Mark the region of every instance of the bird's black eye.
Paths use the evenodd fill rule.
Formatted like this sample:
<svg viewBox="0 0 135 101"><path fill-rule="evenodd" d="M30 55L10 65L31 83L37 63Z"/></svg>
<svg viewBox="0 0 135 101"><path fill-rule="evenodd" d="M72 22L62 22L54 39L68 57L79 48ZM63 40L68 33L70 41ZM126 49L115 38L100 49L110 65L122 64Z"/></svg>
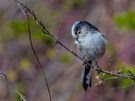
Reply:
<svg viewBox="0 0 135 101"><path fill-rule="evenodd" d="M78 30L77 33L77 35L81 34L81 30Z"/></svg>

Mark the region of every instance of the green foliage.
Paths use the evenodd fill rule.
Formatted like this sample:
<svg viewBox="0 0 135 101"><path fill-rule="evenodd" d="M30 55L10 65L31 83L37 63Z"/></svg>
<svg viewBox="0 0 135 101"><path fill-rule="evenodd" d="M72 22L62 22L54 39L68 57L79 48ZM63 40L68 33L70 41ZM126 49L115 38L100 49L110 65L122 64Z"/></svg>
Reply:
<svg viewBox="0 0 135 101"><path fill-rule="evenodd" d="M46 34L42 33L42 31L38 24L35 23L35 19L34 21L31 17L31 25L32 33L32 37L37 40L41 40L45 42L45 43L49 45L53 43L53 38L50 36Z"/></svg>
<svg viewBox="0 0 135 101"><path fill-rule="evenodd" d="M3 29L2 40L7 41L13 40L19 37L27 32L27 24L26 20L21 20L15 19L17 20L12 20L11 22L5 23L3 28L2 31Z"/></svg>
<svg viewBox="0 0 135 101"><path fill-rule="evenodd" d="M39 27L35 22L35 19L34 21L31 17L30 20L31 33L33 38L38 40L42 40L46 43L50 45L51 44L53 43L53 38L48 35L42 33L41 29ZM27 22L26 20L13 20L10 25L9 29L12 29L12 31L14 35L10 36L12 37L12 39L20 36L25 33L28 33L27 25L28 27ZM6 37L8 37L7 34Z"/></svg>
<svg viewBox="0 0 135 101"><path fill-rule="evenodd" d="M27 22L24 20L13 20L11 23L11 27L14 31L14 33L17 37L18 36L22 33L27 32Z"/></svg>
<svg viewBox="0 0 135 101"><path fill-rule="evenodd" d="M60 58L60 62L63 64L68 64L71 60L71 56L70 58L69 54L65 54L67 53L63 54L62 54Z"/></svg>
<svg viewBox="0 0 135 101"><path fill-rule="evenodd" d="M131 11L128 11L122 14L118 14L114 16L114 20L118 26L121 30L125 30L129 29L135 31L135 12Z"/></svg>
<svg viewBox="0 0 135 101"><path fill-rule="evenodd" d="M64 4L64 8L62 9L67 10L69 10L73 7L79 7L77 8L84 7L85 3L86 5L86 0L74 0L76 1L72 0L65 0Z"/></svg>
<svg viewBox="0 0 135 101"><path fill-rule="evenodd" d="M51 45L49 44L53 44L53 38L50 36L46 34L44 34L43 37L43 41L45 41L45 43Z"/></svg>
<svg viewBox="0 0 135 101"><path fill-rule="evenodd" d="M121 88L126 88L126 86L128 90L129 89L128 86L132 85L134 82L131 80L123 79L119 79L119 84Z"/></svg>
<svg viewBox="0 0 135 101"><path fill-rule="evenodd" d="M38 32L37 30L36 32L32 34L32 37L37 40L39 40L43 39L43 35L41 34L44 34L40 31Z"/></svg>
<svg viewBox="0 0 135 101"><path fill-rule="evenodd" d="M10 24L5 24L3 28L3 33L1 35L0 40L2 40L6 42L10 40L14 39L15 36L13 35L14 31L9 25Z"/></svg>
<svg viewBox="0 0 135 101"><path fill-rule="evenodd" d="M125 88L123 89L128 90L130 86L135 82L129 79L121 78L117 77L119 78L115 77L105 74L106 75L102 76L103 80L105 80L105 84L111 86L113 86L117 88L122 88L120 89ZM114 82L116 82L117 85L116 86Z"/></svg>
<svg viewBox="0 0 135 101"><path fill-rule="evenodd" d="M48 58L50 59L54 59L56 56L56 51L53 49L48 49L47 54Z"/></svg>
<svg viewBox="0 0 135 101"><path fill-rule="evenodd" d="M100 76L104 79L102 80L105 80L105 84L110 85L112 85L112 81L113 82L111 78L112 78L112 76L105 74Z"/></svg>
<svg viewBox="0 0 135 101"><path fill-rule="evenodd" d="M115 53L115 51L114 44L110 42L107 47L108 52L112 53L111 54Z"/></svg>
<svg viewBox="0 0 135 101"><path fill-rule="evenodd" d="M11 69L10 68L7 72L7 76L10 81L16 81L18 79L18 75L16 71Z"/></svg>
<svg viewBox="0 0 135 101"><path fill-rule="evenodd" d="M75 6L79 7L83 7L86 3L86 0L76 0L75 5Z"/></svg>
<svg viewBox="0 0 135 101"><path fill-rule="evenodd" d="M135 74L135 67L132 67L124 63L119 63L118 66L120 70L121 68L122 73L125 75L132 75L127 71L131 71L134 76ZM120 87L125 87L133 84L133 81L132 80L124 79L120 79L119 83L120 85Z"/></svg>
<svg viewBox="0 0 135 101"><path fill-rule="evenodd" d="M24 93L25 95L26 87L24 82L21 82L18 87L17 90L18 91L16 92L14 92L14 95L15 101L23 101L21 97L22 95L23 98L24 96L23 97ZM17 92L19 92L21 95L21 96L18 94Z"/></svg>
<svg viewBox="0 0 135 101"><path fill-rule="evenodd" d="M128 86L130 86L135 82L132 80L123 78L115 77L105 74L100 76L104 79L102 80L105 80L106 84L110 85L113 86L112 84L114 83L112 82L117 82L118 83L117 87L120 88L126 88L127 91L129 88ZM119 63L117 67L119 67L120 71L121 69L121 74L126 75L132 75L127 71L131 71L132 74L135 75L135 67L132 67L124 63Z"/></svg>
<svg viewBox="0 0 135 101"><path fill-rule="evenodd" d="M19 95L15 92L14 96L15 100L16 101L20 101L21 99Z"/></svg>
<svg viewBox="0 0 135 101"><path fill-rule="evenodd" d="M31 67L32 64L31 64L30 60L26 59L24 59L20 62L20 66L23 71L28 72L30 71Z"/></svg>
<svg viewBox="0 0 135 101"><path fill-rule="evenodd" d="M118 65L119 69L121 69L123 73L128 73L129 75L129 72L127 71L131 71L135 76L135 67L130 66L124 63L119 63Z"/></svg>
<svg viewBox="0 0 135 101"><path fill-rule="evenodd" d="M50 45L53 44L53 38L50 36L41 32L42 31L38 31L33 34L33 38L37 40L43 40L46 44Z"/></svg>

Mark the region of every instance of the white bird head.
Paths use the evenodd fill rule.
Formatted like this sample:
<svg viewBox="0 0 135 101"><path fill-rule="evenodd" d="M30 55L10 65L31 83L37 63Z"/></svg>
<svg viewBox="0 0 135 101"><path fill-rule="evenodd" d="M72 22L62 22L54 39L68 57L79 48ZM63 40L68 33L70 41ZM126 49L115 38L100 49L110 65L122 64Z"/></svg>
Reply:
<svg viewBox="0 0 135 101"><path fill-rule="evenodd" d="M76 21L73 25L71 31L72 35L76 42L77 41L79 40L77 39L87 36L88 33L92 33L94 31L99 31L98 28L97 28L91 24L86 21Z"/></svg>

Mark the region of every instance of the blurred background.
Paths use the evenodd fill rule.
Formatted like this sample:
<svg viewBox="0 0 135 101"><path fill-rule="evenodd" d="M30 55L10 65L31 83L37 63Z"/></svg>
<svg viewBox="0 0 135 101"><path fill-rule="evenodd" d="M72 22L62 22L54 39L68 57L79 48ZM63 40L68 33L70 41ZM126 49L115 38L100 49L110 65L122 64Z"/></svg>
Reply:
<svg viewBox="0 0 135 101"><path fill-rule="evenodd" d="M38 18L45 24L48 30L52 33L56 35L61 42L72 50L76 51L76 46L74 45L74 41L71 36L71 28L74 22L78 20L86 20L99 28L102 33L104 33L108 41L108 47L105 56L101 59L98 62L101 68L111 71L121 71L121 73L126 74L128 69L135 75L135 0L21 0L29 7L33 9ZM99 74L100 78L107 79L102 85L97 86L101 81L97 75L99 75L93 71L93 86L89 88L87 92L84 91L79 81L82 68L82 62L62 47L58 45L54 45L54 40L50 37L42 33L41 29L31 17L31 26L33 43L38 56L46 74L50 88L52 96L52 101L135 101L135 95L134 97L135 89L134 84L131 80L123 79L114 79L110 76L103 74ZM0 66L0 71L6 74L9 80L20 93L29 101L49 101L49 97L43 75L41 71L30 46L29 41L27 27L27 20L21 11L16 3L12 0L0 0ZM12 88L4 79L0 79L0 101L21 101L20 97L17 94Z"/></svg>

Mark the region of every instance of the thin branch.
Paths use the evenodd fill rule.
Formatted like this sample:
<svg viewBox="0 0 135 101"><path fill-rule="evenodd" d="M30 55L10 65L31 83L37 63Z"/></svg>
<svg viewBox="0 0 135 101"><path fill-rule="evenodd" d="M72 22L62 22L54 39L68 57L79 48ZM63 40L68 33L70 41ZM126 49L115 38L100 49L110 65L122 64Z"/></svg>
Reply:
<svg viewBox="0 0 135 101"><path fill-rule="evenodd" d="M20 7L21 5L24 9L25 8L26 11L32 15L32 16L38 24L42 29L42 32L45 34L47 34L53 38L54 38L55 42L64 48L71 53L76 57L82 61L84 63L85 61L86 64L91 66L88 62L89 61L87 61L84 59L80 57L74 52L67 47L61 42L57 39L57 37L48 31L43 23L38 19L33 11L21 2L17 0L15 0L19 5L20 3ZM135 81L135 77L131 75L118 74L113 72L107 71L100 68L99 67L98 65L94 67L92 66L92 68L99 73L103 73L113 76L121 78L124 78L129 79Z"/></svg>
<svg viewBox="0 0 135 101"><path fill-rule="evenodd" d="M6 80L7 84L9 84L14 91L18 94L23 101L27 101L26 100L22 94L16 89L15 88L13 85L8 79L6 75L7 74L5 74L1 72L0 73L1 77L0 77L1 79L3 75L5 80Z"/></svg>
<svg viewBox="0 0 135 101"><path fill-rule="evenodd" d="M120 87L110 88L113 89L123 89L131 87L135 85L135 83L133 83L131 84L126 86ZM109 80L118 79L118 77L109 77L111 78L102 79L104 83L105 82Z"/></svg>
<svg viewBox="0 0 135 101"><path fill-rule="evenodd" d="M125 74L120 74L108 71L101 69L99 69L99 67L96 61L96 65L99 70L98 72L107 74L113 76L121 78L129 79L135 81L135 77L131 75L131 76L126 74L124 75Z"/></svg>
<svg viewBox="0 0 135 101"><path fill-rule="evenodd" d="M18 3L18 5L19 5L21 10L23 13L27 18L28 27L27 25L29 36L30 46L31 46L33 53L38 63L42 73L45 79L46 85L47 85L47 89L49 94L49 97L50 101L52 101L51 97L51 93L48 82L47 78L42 66L38 57L34 48L31 35L30 22L29 14L28 13L26 9ZM16 0L14 1L18 2Z"/></svg>
<svg viewBox="0 0 135 101"><path fill-rule="evenodd" d="M44 76L47 87L48 93L49 93L49 97L50 101L52 101L51 96L51 94L48 82L47 78L42 66L38 57L34 48L32 41L31 33L30 26L30 19L28 14L25 10L24 12L27 17L27 19L28 23L27 21L28 25L28 29L29 35L30 45L32 49L33 53L34 54L37 61L42 72L42 73ZM23 10L23 9L22 8L22 10Z"/></svg>

